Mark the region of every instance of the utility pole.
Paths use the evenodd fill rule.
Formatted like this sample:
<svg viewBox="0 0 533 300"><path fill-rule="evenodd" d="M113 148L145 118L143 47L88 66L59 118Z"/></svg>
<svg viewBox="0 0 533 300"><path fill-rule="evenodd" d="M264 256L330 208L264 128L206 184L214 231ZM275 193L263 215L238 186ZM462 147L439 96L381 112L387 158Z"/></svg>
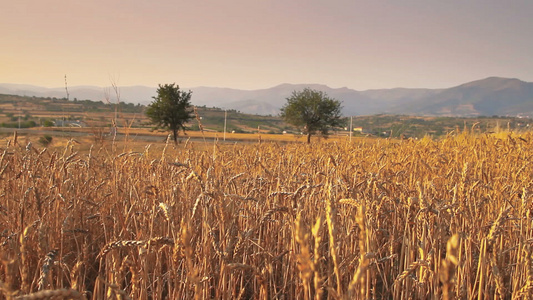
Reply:
<svg viewBox="0 0 533 300"><path fill-rule="evenodd" d="M69 95L67 81L67 77L66 73L64 77L65 81L65 87L67 99L68 102L69 100Z"/></svg>
<svg viewBox="0 0 533 300"><path fill-rule="evenodd" d="M351 116L350 127L350 135L349 133L350 138L350 142L352 141L353 125L353 116Z"/></svg>
<svg viewBox="0 0 533 300"><path fill-rule="evenodd" d="M225 110L224 126L224 132L223 139L225 142L226 138L226 133L227 117L227 110Z"/></svg>
<svg viewBox="0 0 533 300"><path fill-rule="evenodd" d="M64 77L65 81L65 86L66 94L67 98L66 96L67 101L69 101L69 95L67 81L67 77L66 73ZM66 118L64 110L64 105L62 105L63 117L62 126L63 128L66 120Z"/></svg>

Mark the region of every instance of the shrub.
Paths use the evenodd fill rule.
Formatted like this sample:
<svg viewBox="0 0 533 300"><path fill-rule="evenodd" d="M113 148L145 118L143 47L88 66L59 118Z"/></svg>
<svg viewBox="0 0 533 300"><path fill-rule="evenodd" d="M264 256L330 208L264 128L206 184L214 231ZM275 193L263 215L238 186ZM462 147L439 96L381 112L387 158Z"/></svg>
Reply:
<svg viewBox="0 0 533 300"><path fill-rule="evenodd" d="M45 136L41 136L38 141L42 146L46 147L52 142L53 138L52 136L48 135L43 135Z"/></svg>
<svg viewBox="0 0 533 300"><path fill-rule="evenodd" d="M47 119L43 121L43 126L46 127L53 127L55 125L54 122L48 119Z"/></svg>

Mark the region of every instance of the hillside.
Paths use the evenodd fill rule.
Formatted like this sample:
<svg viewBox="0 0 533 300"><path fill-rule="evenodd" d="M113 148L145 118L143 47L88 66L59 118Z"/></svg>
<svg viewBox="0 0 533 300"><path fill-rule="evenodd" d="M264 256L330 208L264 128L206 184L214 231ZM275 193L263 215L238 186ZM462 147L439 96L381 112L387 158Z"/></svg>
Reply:
<svg viewBox="0 0 533 300"><path fill-rule="evenodd" d="M119 106L113 103L105 103L100 101L82 100L69 100L64 99L6 95L0 94L0 127L15 128L22 128L44 126L57 126L65 120L66 124L93 127L109 127L113 118L117 118L117 125L121 127L126 126L136 128L144 127L149 128L148 119L144 116L145 105L120 102ZM206 131L215 131L222 132L224 128L224 121L226 117L226 128L228 132L244 133L261 131L266 133L271 132L280 133L291 128L278 117L251 115L238 112L234 110L225 111L218 108L210 108L201 106L197 108L203 126ZM198 120L194 119L187 125L193 130L199 130Z"/></svg>
<svg viewBox="0 0 533 300"><path fill-rule="evenodd" d="M388 115L374 115L370 116L360 116L353 118L354 135L370 135L382 137L391 137L395 138L404 137L413 137L420 138L426 136L441 137L452 131L473 130L478 133L482 132L487 133L500 131L500 129L508 129L516 132L529 130L533 123L531 119L511 117L446 117L424 116Z"/></svg>
<svg viewBox="0 0 533 300"><path fill-rule="evenodd" d="M510 79L491 77L489 78L468 83L452 88L443 90L438 93L421 98L408 103L403 107L398 107L393 111L403 113L412 113L420 115L471 116L514 115L522 115L533 116L533 83L524 82L517 79Z"/></svg>
<svg viewBox="0 0 533 300"><path fill-rule="evenodd" d="M502 116L533 116L533 83L510 78L491 77L471 82L445 89L402 88L359 91L347 88L333 88L318 84L282 84L268 89L248 90L208 87L181 88L193 92L192 101L193 105L235 110L250 114L275 116L279 114L279 109L286 103L286 99L292 92L308 87L326 92L331 97L343 101L343 115L402 114L424 116ZM50 89L26 85L0 84L0 93L18 95L65 98L65 88ZM112 89L86 86L69 87L70 99L87 99L115 103L117 96ZM156 93L156 87L131 86L119 88L119 99L124 102L147 105Z"/></svg>
<svg viewBox="0 0 533 300"><path fill-rule="evenodd" d="M68 101L64 99L0 95L0 127L11 128L47 127L51 126L62 127L80 127L103 128L110 127L112 120L116 118L118 127L142 128L150 129L149 121L144 114L145 106L139 104L125 103L121 102L118 107L114 104L84 100ZM511 117L450 117L389 115L381 114L379 115L357 116L353 120L354 135L384 137L422 137L426 135L438 137L457 129L470 128L475 124L478 132L486 132L497 131L498 127L508 128L512 130L519 130L529 129L532 119ZM203 106L198 106L197 110L202 126L206 132L223 132L226 122L226 133L260 133L281 134L285 132L299 134L297 129L287 124L279 116L266 116L246 114L233 110L225 110ZM194 119L188 125L191 131L200 131L198 119ZM348 135L348 127L335 129L333 134ZM345 126L349 126L349 119Z"/></svg>

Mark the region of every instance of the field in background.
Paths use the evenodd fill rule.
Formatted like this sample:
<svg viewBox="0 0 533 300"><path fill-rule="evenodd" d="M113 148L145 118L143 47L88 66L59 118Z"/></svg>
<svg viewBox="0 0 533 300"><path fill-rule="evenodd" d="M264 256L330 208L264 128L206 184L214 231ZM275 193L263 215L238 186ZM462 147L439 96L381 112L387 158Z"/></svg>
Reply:
<svg viewBox="0 0 533 300"><path fill-rule="evenodd" d="M28 128L66 132L84 132L99 140L109 133L113 123L119 128L119 133L138 132L144 136L161 134L148 132L151 126L144 112L145 106L121 102L117 104L112 101L105 103L86 100L74 100L4 95L0 95L0 131ZM371 116L358 116L346 119L346 128L336 128L330 132L339 139L349 135L351 122L354 137L421 138L428 136L439 138L453 131L475 128L477 133L497 132L503 129L517 132L530 130L531 119L508 116L476 117L466 118L389 115L373 115ZM278 116L265 116L244 114L234 110L225 111L224 109L203 107L197 107L198 115L204 129L204 135L209 138L222 137L226 128L226 139L238 141L259 139L258 135L267 140L290 141L300 141L301 132L296 128L286 123ZM194 119L187 125L190 129L187 133L193 137L201 134L198 120Z"/></svg>
<svg viewBox="0 0 533 300"><path fill-rule="evenodd" d="M319 142L313 144L265 142L220 144L188 141L179 144L111 142L92 144L88 137L59 139L47 150L31 141L32 136L6 135L0 149L0 245L1 249L0 288L4 298L29 294L26 299L43 299L47 296L69 296L73 298L190 299L416 299L528 298L532 296L533 286L532 242L533 137L531 133L500 132L495 134L450 134L440 141L427 138L419 140L359 139L349 144L346 140Z"/></svg>
<svg viewBox="0 0 533 300"><path fill-rule="evenodd" d="M149 144L162 148L170 134L165 131L156 131L146 128L118 128L118 134L114 137L110 132L110 128L54 128L38 127L40 128L22 129L0 129L0 145L5 144L16 132L21 143L26 144L31 143L35 145L42 146L39 141L45 136L50 136L52 139L48 147L55 149L63 147L69 140L73 139L86 150L92 145L99 147L106 147L113 144L118 149L140 151ZM180 133L178 146L187 143L209 145L217 144L222 145L230 145L236 143L262 143L267 142L290 143L306 143L306 136L298 134L273 134L263 133L259 134L241 133L226 133L224 141L224 133L208 131L203 132L197 131L188 131L184 134ZM340 135L336 136L330 136L326 138L321 136L313 136L312 143L318 143L326 141L350 141L350 137L346 135ZM351 139L354 143L356 140L370 142L377 139L373 137L364 137L355 135Z"/></svg>

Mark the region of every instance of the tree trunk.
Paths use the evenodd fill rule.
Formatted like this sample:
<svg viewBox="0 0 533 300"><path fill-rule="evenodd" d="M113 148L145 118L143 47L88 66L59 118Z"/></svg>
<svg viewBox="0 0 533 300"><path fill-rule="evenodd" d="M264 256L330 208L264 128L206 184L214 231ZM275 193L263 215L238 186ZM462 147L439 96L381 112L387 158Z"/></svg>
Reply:
<svg viewBox="0 0 533 300"><path fill-rule="evenodd" d="M175 144L177 144L178 140L178 129L173 129L173 139Z"/></svg>
<svg viewBox="0 0 533 300"><path fill-rule="evenodd" d="M311 133L308 133L307 136L307 143L310 144L311 137Z"/></svg>

